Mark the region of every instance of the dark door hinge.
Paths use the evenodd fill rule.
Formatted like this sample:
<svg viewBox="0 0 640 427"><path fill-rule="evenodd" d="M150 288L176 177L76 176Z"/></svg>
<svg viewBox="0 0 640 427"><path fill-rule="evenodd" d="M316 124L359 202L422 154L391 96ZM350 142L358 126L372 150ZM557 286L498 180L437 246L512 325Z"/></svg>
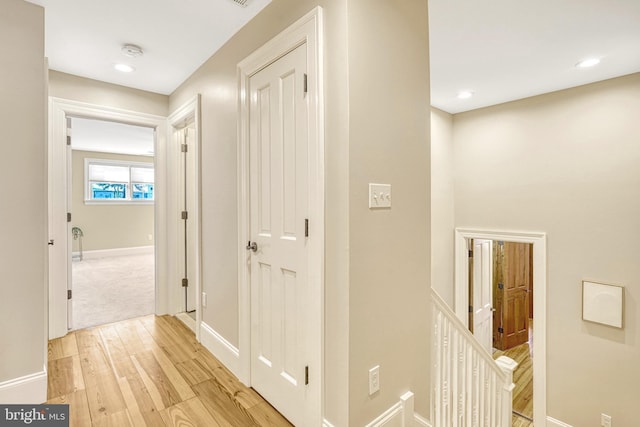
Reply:
<svg viewBox="0 0 640 427"><path fill-rule="evenodd" d="M305 219L305 237L309 237L309 219Z"/></svg>
<svg viewBox="0 0 640 427"><path fill-rule="evenodd" d="M71 145L71 136L69 135L67 135L66 140L66 145L69 146Z"/></svg>
<svg viewBox="0 0 640 427"><path fill-rule="evenodd" d="M470 250L468 252L468 257L471 258L473 257L473 252L474 251Z"/></svg>
<svg viewBox="0 0 640 427"><path fill-rule="evenodd" d="M188 152L188 145L184 143L182 144L181 145L181 152L185 153Z"/></svg>
<svg viewBox="0 0 640 427"><path fill-rule="evenodd" d="M305 94L308 93L308 76L305 72L304 77L304 92Z"/></svg>
<svg viewBox="0 0 640 427"><path fill-rule="evenodd" d="M67 222L71 222L72 218L72 214L69 212L67 212Z"/></svg>
<svg viewBox="0 0 640 427"><path fill-rule="evenodd" d="M181 214L181 219L183 220L187 220L188 218L188 211L182 211Z"/></svg>
<svg viewBox="0 0 640 427"><path fill-rule="evenodd" d="M473 306L469 305L469 313L472 313L473 311Z"/></svg>
<svg viewBox="0 0 640 427"><path fill-rule="evenodd" d="M70 290L67 290L67 298L68 300L72 299L72 290L68 289Z"/></svg>
<svg viewBox="0 0 640 427"><path fill-rule="evenodd" d="M305 385L308 385L309 383L309 366L305 366Z"/></svg>
<svg viewBox="0 0 640 427"><path fill-rule="evenodd" d="M188 287L188 278L183 278L181 284L182 282L182 287Z"/></svg>

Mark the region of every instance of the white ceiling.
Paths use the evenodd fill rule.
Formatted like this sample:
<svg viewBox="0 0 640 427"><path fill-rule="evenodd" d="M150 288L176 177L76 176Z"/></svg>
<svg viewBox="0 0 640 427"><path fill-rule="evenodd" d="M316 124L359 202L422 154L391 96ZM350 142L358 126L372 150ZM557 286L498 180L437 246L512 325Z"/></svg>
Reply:
<svg viewBox="0 0 640 427"><path fill-rule="evenodd" d="M606 79L640 71L640 0L429 0L432 106L455 113ZM156 0L28 0L45 7L46 31L46 52L52 69L104 81L169 95L229 38L271 0L249 0L247 8L238 7L232 0L186 0L178 1ZM119 52L124 42L140 45L146 53L142 58L127 59ZM602 58L601 64L591 69L575 69L576 62L591 56ZM137 68L134 73L123 74L113 70L113 64L124 60ZM460 101L456 96L459 90L472 90L474 97Z"/></svg>
<svg viewBox="0 0 640 427"><path fill-rule="evenodd" d="M430 23L431 105L451 113L460 112L629 74L640 71L640 0L429 0ZM600 64L590 69L576 69L575 64L588 57L602 58ZM463 90L475 91L473 98L462 100L457 98L457 93Z"/></svg>
<svg viewBox="0 0 640 427"><path fill-rule="evenodd" d="M233 35L263 8L271 0L249 0L246 7L239 6L231 0L26 0L45 7L45 50L51 69L107 82L163 94L170 94ZM122 55L121 48L126 43L138 45L144 50L144 56L137 58L128 58ZM123 61L136 68L136 72L125 74L115 70L112 65Z"/></svg>

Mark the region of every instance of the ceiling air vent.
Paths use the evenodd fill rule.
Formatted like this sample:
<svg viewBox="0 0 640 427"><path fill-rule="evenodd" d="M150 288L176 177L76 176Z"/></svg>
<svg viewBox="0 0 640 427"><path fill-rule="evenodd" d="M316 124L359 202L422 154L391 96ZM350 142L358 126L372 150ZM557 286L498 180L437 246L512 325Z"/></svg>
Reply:
<svg viewBox="0 0 640 427"><path fill-rule="evenodd" d="M242 7L246 7L249 1L250 0L232 0L233 2Z"/></svg>

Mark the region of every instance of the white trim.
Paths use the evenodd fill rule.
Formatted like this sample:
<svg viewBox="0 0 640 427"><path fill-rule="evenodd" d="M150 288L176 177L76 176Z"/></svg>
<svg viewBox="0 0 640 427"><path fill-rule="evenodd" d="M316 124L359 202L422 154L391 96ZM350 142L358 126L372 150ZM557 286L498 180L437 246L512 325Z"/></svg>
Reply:
<svg viewBox="0 0 640 427"><path fill-rule="evenodd" d="M513 242L529 243L533 244L533 273L535 326L533 334L534 348L535 353L533 366L534 388L534 425L543 425L546 418L546 358L547 288L547 260L546 233L540 232L521 232L484 230L456 228L455 233L455 292L454 299L456 316L468 327L468 252L467 244L468 240L473 238Z"/></svg>
<svg viewBox="0 0 640 427"><path fill-rule="evenodd" d="M548 416L546 419L547 421L546 426L549 427L572 427L572 426L563 422Z"/></svg>
<svg viewBox="0 0 640 427"><path fill-rule="evenodd" d="M414 420L415 426L422 427L432 427L431 423L424 417L418 414L419 413L414 413Z"/></svg>
<svg viewBox="0 0 640 427"><path fill-rule="evenodd" d="M249 264L243 243L249 240L249 190L248 121L249 101L247 94L250 77L294 49L306 43L307 48L309 120L309 134L310 159L316 160L309 163L309 181L312 186L309 195L309 218L315 238L309 240L309 293L311 302L309 311L310 325L309 335L312 346L309 350L310 382L308 394L312 407L308 414L308 425L317 425L321 423L323 407L323 391L324 305L324 157L323 40L323 16L321 7L317 7L251 54L238 64L238 82L239 88L238 111L238 215L239 240L238 251L239 318L240 380L249 385L251 380L251 336Z"/></svg>
<svg viewBox="0 0 640 427"><path fill-rule="evenodd" d="M189 329L195 333L196 329L196 321L190 316L186 313L184 312L180 312L175 315L175 317L188 327Z"/></svg>
<svg viewBox="0 0 640 427"><path fill-rule="evenodd" d="M168 132L173 137L175 131L193 123L196 134L193 154L195 158L197 179L195 183L195 212L189 213L190 222L195 228L195 240L193 244L195 263L196 277L189 279L195 285L195 300L196 308L195 333L197 341L201 341L202 306L201 302L202 290L202 238L201 233L202 227L201 202L202 198L201 151L202 146L201 137L201 95L197 94L192 98L173 112L168 118ZM179 283L180 277L177 267L177 261L178 233L175 227L170 227L168 238L169 247L175 248L171 255L171 261L168 266L168 275L174 283ZM177 209L178 201L170 198L170 206L176 207L168 213L168 224L178 224L178 213L181 209ZM174 155L168 155L168 170L173 171L172 176L177 176L178 160ZM173 198L177 196L177 182L173 179L169 186Z"/></svg>
<svg viewBox="0 0 640 427"><path fill-rule="evenodd" d="M322 427L334 427L328 420L324 419L323 419L322 423Z"/></svg>
<svg viewBox="0 0 640 427"><path fill-rule="evenodd" d="M68 330L68 309L67 292L70 282L70 270L72 254L70 224L65 220L71 198L68 194L69 174L67 170L68 158L66 141L67 137L67 117L80 117L112 121L155 128L155 161L156 179L154 213L155 242L156 314L167 314L170 300L166 275L167 244L166 239L166 220L167 204L165 180L166 172L165 146L166 142L166 121L164 117L98 105L63 99L53 97L49 97L49 145L48 154L49 188L49 239L55 240L55 245L50 247L49 278L49 339L64 336Z"/></svg>
<svg viewBox="0 0 640 427"><path fill-rule="evenodd" d="M403 427L413 427L416 420L414 410L414 395L412 392L408 391L401 397L399 401L384 412L375 419L366 425L366 427L383 427L389 424L397 425Z"/></svg>
<svg viewBox="0 0 640 427"><path fill-rule="evenodd" d="M208 350L227 368L237 377L240 369L240 351L222 336L207 324L205 322L201 322L200 326L201 334L201 344Z"/></svg>
<svg viewBox="0 0 640 427"><path fill-rule="evenodd" d="M96 259L110 257L127 256L148 254L152 254L154 251L154 246L152 245L150 246L145 246L124 248L120 248L97 250L83 251L83 260L92 259ZM80 256L80 252L73 252L72 254L74 258L78 258ZM77 259L73 262L79 262Z"/></svg>
<svg viewBox="0 0 640 427"><path fill-rule="evenodd" d="M0 402L3 404L40 404L47 401L47 371L45 365L41 371L21 377L6 381L0 383Z"/></svg>

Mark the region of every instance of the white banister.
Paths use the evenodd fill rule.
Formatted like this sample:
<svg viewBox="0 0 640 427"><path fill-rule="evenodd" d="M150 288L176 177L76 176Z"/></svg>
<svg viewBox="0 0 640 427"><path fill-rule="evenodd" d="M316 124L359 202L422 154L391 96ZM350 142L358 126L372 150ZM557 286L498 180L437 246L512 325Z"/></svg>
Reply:
<svg viewBox="0 0 640 427"><path fill-rule="evenodd" d="M518 363L503 355L496 362L492 358L436 292L432 288L431 293L433 324L432 349L432 421L434 427L511 427L512 396L513 386L512 374Z"/></svg>

